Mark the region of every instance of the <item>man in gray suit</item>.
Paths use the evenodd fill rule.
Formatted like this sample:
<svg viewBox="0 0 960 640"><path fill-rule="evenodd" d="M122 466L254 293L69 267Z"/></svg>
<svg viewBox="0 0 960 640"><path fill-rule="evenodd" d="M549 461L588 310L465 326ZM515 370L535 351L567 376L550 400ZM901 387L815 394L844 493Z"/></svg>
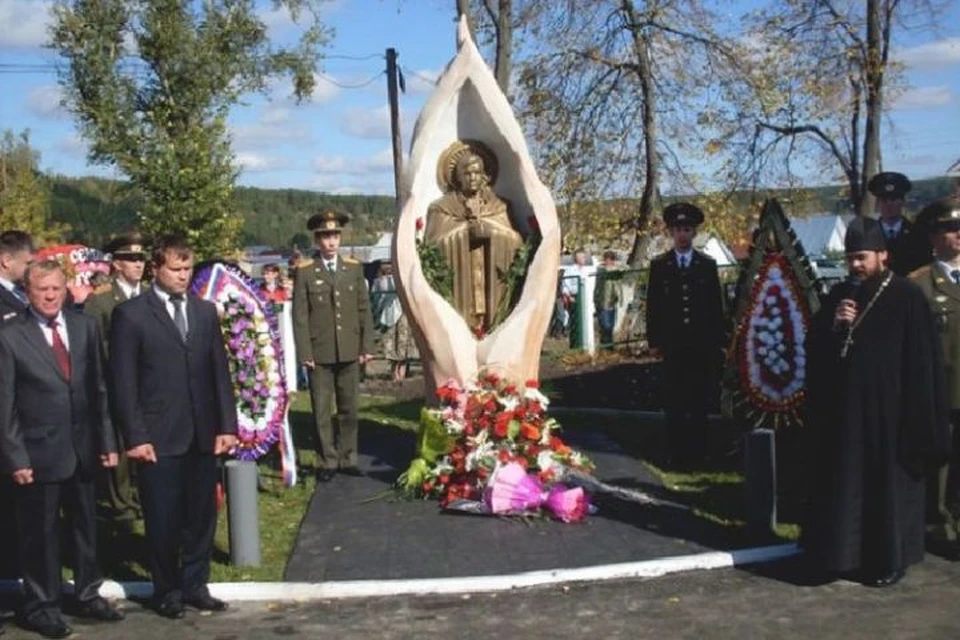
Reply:
<svg viewBox="0 0 960 640"><path fill-rule="evenodd" d="M27 267L24 280L29 307L0 328L0 468L13 479L18 546L25 595L19 621L22 626L46 637L61 638L73 633L61 617L60 594L61 561L59 516L61 507L67 512L74 544L77 616L113 622L124 617L97 593L102 580L96 557L95 478L99 468L117 465L117 446L108 411L102 367L101 341L95 319L63 308L67 293L65 272L57 260L45 260Z"/></svg>

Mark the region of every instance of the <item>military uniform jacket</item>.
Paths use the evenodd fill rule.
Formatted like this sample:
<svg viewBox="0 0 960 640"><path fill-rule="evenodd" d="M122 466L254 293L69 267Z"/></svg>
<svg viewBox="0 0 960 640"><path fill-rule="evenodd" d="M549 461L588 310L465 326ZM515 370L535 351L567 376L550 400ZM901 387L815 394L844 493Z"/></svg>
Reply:
<svg viewBox="0 0 960 640"><path fill-rule="evenodd" d="M932 263L910 274L910 279L921 288L930 306L940 336L945 362L948 395L952 409L960 409L960 285L955 284L951 278L946 275L938 264Z"/></svg>
<svg viewBox="0 0 960 640"><path fill-rule="evenodd" d="M924 233L918 230L913 223L905 218L902 221L900 231L895 238L887 238L888 268L898 275L905 276L930 262L932 251L929 242Z"/></svg>
<svg viewBox="0 0 960 640"><path fill-rule="evenodd" d="M96 290L85 300L83 311L97 320L104 343L104 352L108 353L108 341L110 326L110 322L113 311L116 306L127 299L126 295L115 279L110 284L106 284ZM141 283L140 290L141 295L148 289L148 285Z"/></svg>
<svg viewBox="0 0 960 640"><path fill-rule="evenodd" d="M373 332L368 293L361 265L339 257L335 274L328 270L320 257L297 267L293 298L293 312L294 334L298 362L314 361L319 364L330 364L355 361L361 353L373 354Z"/></svg>
<svg viewBox="0 0 960 640"><path fill-rule="evenodd" d="M723 325L721 296L717 266L715 261L704 253L694 250L691 254L690 264L683 270L678 266L675 252L670 250L651 260L646 303L646 327L649 347L670 351L679 348L701 348L705 350L720 349L723 339Z"/></svg>

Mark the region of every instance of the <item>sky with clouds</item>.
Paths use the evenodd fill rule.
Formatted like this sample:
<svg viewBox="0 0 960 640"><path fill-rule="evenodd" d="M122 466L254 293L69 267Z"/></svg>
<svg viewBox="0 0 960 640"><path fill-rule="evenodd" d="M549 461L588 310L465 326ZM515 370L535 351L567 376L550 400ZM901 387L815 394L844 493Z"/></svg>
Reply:
<svg viewBox="0 0 960 640"><path fill-rule="evenodd" d="M392 194L393 187L384 54L386 47L397 48L408 91L400 99L404 146L408 146L413 123L436 77L455 51L454 0L332 0L324 6L324 21L337 30L314 95L309 101L299 104L290 99L287 85L275 84L269 97L253 96L231 113L230 124L237 161L242 168L240 184L273 188L298 188L340 193ZM884 168L902 171L915 178L941 175L960 155L960 3L954 1L934 31L898 32L894 55L904 64L910 88L899 97L884 121ZM69 175L115 175L108 169L86 164L86 146L77 134L70 117L59 106L60 96L54 73L49 67L31 71L19 66L16 71L0 66L0 126L18 131L30 128L33 145L41 152L43 169ZM50 0L0 0L0 64L50 65L56 62L54 54L42 47L48 32ZM263 14L272 36L283 42L296 34L296 28L283 12L273 13L265 1Z"/></svg>

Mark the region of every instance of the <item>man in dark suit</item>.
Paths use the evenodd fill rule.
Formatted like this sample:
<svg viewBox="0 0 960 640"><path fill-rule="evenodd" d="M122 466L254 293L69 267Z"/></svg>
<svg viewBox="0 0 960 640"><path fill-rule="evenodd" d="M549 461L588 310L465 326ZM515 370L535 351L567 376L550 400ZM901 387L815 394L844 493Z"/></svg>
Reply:
<svg viewBox="0 0 960 640"><path fill-rule="evenodd" d="M9 230L0 234L0 325L7 321L15 318L26 309L26 294L22 287L22 281L25 270L34 258L34 249L31 236L23 231ZM0 578L15 579L19 577L15 528L13 518L0 518ZM12 483L0 481L0 513L13 513Z"/></svg>
<svg viewBox="0 0 960 640"><path fill-rule="evenodd" d="M310 371L311 400L318 437L318 481L327 482L338 472L355 476L363 474L357 467L359 368L368 361L372 352L373 327L369 304L369 296L361 264L338 256L342 227L348 220L347 216L333 211L325 211L314 215L308 221L308 229L314 232L317 252L313 260L300 265L296 274L293 298L293 327L298 361ZM334 430L331 418L335 398L338 431Z"/></svg>
<svg viewBox="0 0 960 640"><path fill-rule="evenodd" d="M26 294L22 286L22 282L26 268L34 260L34 249L31 236L25 232L16 230L9 230L0 234L0 319L4 322L13 318L26 308L27 304Z"/></svg>
<svg viewBox="0 0 960 640"><path fill-rule="evenodd" d="M715 381L723 340L722 301L716 262L705 254L694 249L692 244L698 227L704 220L703 211L690 203L674 203L665 208L663 217L673 240L674 248L651 260L646 308L647 339L652 356L664 359L662 380L668 444L672 457L679 462L688 462L703 454L707 447L707 410L711 382Z"/></svg>
<svg viewBox="0 0 960 640"><path fill-rule="evenodd" d="M97 593L102 579L96 560L95 482L98 467L116 465L116 442L109 417L103 378L101 344L95 320L63 308L66 297L66 275L57 260L46 260L27 267L25 282L30 307L0 328L0 459L5 473L13 477L18 546L25 596L20 618L22 627L56 639L73 633L61 617L60 598L61 565L59 515L62 506L69 518L75 550L76 599L78 615L112 622L124 617Z"/></svg>
<svg viewBox="0 0 960 640"><path fill-rule="evenodd" d="M926 233L922 230L916 230L912 222L903 216L906 195L912 188L911 182L905 175L895 172L881 172L873 176L868 183L868 190L876 197L880 223L886 243L888 258L887 267L897 275L905 276L930 262L932 257L932 249Z"/></svg>
<svg viewBox="0 0 960 640"><path fill-rule="evenodd" d="M84 312L96 319L99 325L105 353L109 352L108 338L112 312L119 303L137 296L148 286L142 283L146 257L143 238L137 232L114 237L103 249L111 258L112 277L110 282L98 289L85 300ZM138 518L139 504L132 486L129 462L121 445L118 465L102 474L101 497L107 509L105 516L113 521L130 524Z"/></svg>
<svg viewBox="0 0 960 640"><path fill-rule="evenodd" d="M154 282L150 291L118 305L112 315L109 356L111 377L110 402L130 459L136 462L140 501L144 514L156 611L167 618L183 618L185 604L204 611L225 611L227 604L211 596L207 587L216 523L217 455L228 453L236 444L237 420L235 402L216 306L188 294L195 256L182 237L167 235L154 244L152 254Z"/></svg>

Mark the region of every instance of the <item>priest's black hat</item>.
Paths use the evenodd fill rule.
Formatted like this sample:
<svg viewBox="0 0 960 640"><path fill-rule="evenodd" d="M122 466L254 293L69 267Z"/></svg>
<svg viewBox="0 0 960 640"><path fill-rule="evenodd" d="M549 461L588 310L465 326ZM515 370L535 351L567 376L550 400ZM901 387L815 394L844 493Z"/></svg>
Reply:
<svg viewBox="0 0 960 640"><path fill-rule="evenodd" d="M849 223L845 235L844 241L846 253L854 253L864 251L886 251L886 241L880 223L875 219L859 216Z"/></svg>

